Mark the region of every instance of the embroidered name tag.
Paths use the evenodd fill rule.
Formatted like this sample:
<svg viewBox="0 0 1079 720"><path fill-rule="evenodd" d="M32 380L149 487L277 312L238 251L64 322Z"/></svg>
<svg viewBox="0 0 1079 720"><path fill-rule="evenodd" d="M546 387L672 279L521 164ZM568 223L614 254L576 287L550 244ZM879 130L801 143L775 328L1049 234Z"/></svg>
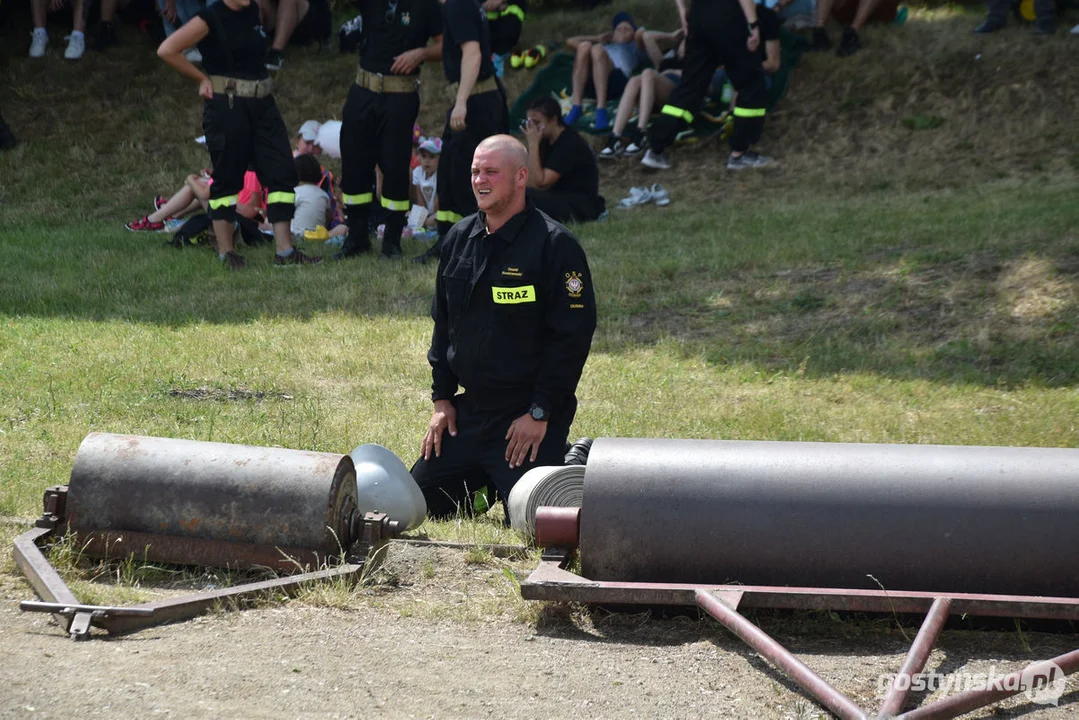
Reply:
<svg viewBox="0 0 1079 720"><path fill-rule="evenodd" d="M506 288L500 287L492 287L493 301L497 304L514 304L536 302L536 297L533 285L525 285L527 286L511 287Z"/></svg>

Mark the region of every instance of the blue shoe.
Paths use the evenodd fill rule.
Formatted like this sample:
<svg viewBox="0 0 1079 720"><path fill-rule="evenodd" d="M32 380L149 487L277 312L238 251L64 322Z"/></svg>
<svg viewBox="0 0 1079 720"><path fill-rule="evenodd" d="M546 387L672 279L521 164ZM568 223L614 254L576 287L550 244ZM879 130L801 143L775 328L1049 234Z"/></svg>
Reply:
<svg viewBox="0 0 1079 720"><path fill-rule="evenodd" d="M564 121L567 126L574 126L580 118L582 113L582 109L580 105L573 105L569 112L565 115Z"/></svg>
<svg viewBox="0 0 1079 720"><path fill-rule="evenodd" d="M608 115L605 108L597 108L595 114L594 129L598 131L607 130L610 125Z"/></svg>

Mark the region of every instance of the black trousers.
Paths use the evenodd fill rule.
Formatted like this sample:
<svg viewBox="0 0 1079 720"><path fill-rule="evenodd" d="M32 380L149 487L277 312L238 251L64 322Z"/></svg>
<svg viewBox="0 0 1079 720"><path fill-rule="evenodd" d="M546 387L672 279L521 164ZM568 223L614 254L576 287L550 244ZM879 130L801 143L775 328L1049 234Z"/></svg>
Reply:
<svg viewBox="0 0 1079 720"><path fill-rule="evenodd" d="M252 166L261 184L267 191L267 218L271 223L289 220L293 217L295 196L294 191L298 181L290 147L288 131L272 95L264 98L230 98L222 93L215 93L213 99L204 101L203 128L213 168L209 203L211 219L232 221L246 171Z"/></svg>
<svg viewBox="0 0 1079 720"><path fill-rule="evenodd" d="M443 136L443 148L440 159L437 181L439 234L442 238L452 225L464 217L478 211L471 185L471 166L476 147L487 137L508 132L508 110L504 93L500 89L470 96L467 102L466 128L457 132L450 128L451 107L447 112Z"/></svg>
<svg viewBox="0 0 1079 720"><path fill-rule="evenodd" d="M507 443L505 437L511 423L529 410L529 401L491 406L478 402L467 393L454 397L453 402L457 410L457 437L451 437L447 431L443 435L440 456L426 461L420 458L411 469L412 475L423 492L430 518L454 517L458 512L470 513L472 492L493 488L499 499L505 504L513 487L528 470L541 466L560 466L564 464L565 446L576 409L576 401L573 397L552 414L535 463L526 460L519 468L511 469L505 457Z"/></svg>
<svg viewBox="0 0 1079 720"><path fill-rule="evenodd" d="M600 213L595 212L595 202L583 195L571 195L550 190L543 190L535 188L527 188L526 194L537 207L553 219L561 223L595 221Z"/></svg>
<svg viewBox="0 0 1079 720"><path fill-rule="evenodd" d="M383 174L381 206L384 210L386 226L383 247L400 246L400 238L410 205L412 131L418 113L420 100L418 92L402 93L377 93L353 83L343 109L340 145L342 154L341 192L349 229L349 242L366 242L375 188L375 165L379 165Z"/></svg>
<svg viewBox="0 0 1079 720"><path fill-rule="evenodd" d="M749 36L747 24L738 3L733 0L719 0L719 2L693 2L688 17L689 34L687 40L685 64L681 82L673 91L650 130L649 139L654 152L662 152L673 143L676 136L689 124L702 105L715 70L722 65L738 95L734 115L734 129L729 143L733 151L743 152L760 139L764 121L766 98L766 88L760 49L751 53L745 45Z"/></svg>
<svg viewBox="0 0 1079 720"><path fill-rule="evenodd" d="M491 38L492 54L503 55L512 51L519 41L522 32L524 16L527 6L524 0L510 0L505 10L488 12L487 15Z"/></svg>

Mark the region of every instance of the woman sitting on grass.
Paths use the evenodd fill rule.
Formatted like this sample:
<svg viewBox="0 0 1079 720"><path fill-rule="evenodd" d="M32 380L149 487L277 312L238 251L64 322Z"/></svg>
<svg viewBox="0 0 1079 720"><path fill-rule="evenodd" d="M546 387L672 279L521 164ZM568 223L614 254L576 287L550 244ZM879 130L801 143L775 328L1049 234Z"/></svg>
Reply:
<svg viewBox="0 0 1079 720"><path fill-rule="evenodd" d="M567 126L561 115L559 103L550 96L538 98L532 102L527 112L527 120L523 128L529 150L527 195L535 206L559 222L596 220L606 209L604 199L598 192L598 169L593 148L572 128Z"/></svg>

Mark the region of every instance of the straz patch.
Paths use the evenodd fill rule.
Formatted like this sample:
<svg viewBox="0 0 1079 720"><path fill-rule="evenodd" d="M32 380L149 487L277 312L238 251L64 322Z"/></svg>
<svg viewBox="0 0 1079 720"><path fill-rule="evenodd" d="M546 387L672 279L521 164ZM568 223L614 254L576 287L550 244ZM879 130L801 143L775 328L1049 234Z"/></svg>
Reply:
<svg viewBox="0 0 1079 720"><path fill-rule="evenodd" d="M533 285L526 285L515 287L492 287L492 294L494 303L499 304L515 304L536 302L536 293Z"/></svg>
<svg viewBox="0 0 1079 720"><path fill-rule="evenodd" d="M574 271L565 274L566 281L565 284L569 298L580 298L584 287L583 281L579 272Z"/></svg>

